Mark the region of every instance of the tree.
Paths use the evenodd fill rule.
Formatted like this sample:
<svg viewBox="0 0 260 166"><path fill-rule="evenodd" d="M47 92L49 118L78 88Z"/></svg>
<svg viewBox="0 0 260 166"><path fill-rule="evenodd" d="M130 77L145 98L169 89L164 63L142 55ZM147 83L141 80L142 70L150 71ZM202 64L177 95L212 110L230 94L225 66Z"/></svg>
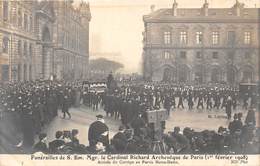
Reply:
<svg viewBox="0 0 260 166"><path fill-rule="evenodd" d="M90 70L97 70L99 71L112 72L110 71L114 72L124 67L124 65L118 62L113 61L103 58L98 58L100 59L90 60L89 64L90 68Z"/></svg>

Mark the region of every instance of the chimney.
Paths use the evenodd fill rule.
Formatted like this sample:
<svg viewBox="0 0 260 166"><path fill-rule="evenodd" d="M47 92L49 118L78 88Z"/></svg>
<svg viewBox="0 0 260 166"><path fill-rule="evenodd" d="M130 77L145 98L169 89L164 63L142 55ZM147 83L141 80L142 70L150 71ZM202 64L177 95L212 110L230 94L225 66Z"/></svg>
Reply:
<svg viewBox="0 0 260 166"><path fill-rule="evenodd" d="M155 5L151 5L150 10L151 8L151 12L154 12L155 10Z"/></svg>
<svg viewBox="0 0 260 166"><path fill-rule="evenodd" d="M204 16L208 16L209 4L207 0L205 0L205 3L203 5L203 9L202 7L203 11Z"/></svg>
<svg viewBox="0 0 260 166"><path fill-rule="evenodd" d="M174 0L173 7L172 6L173 14L172 12L173 16L177 16L177 12L178 2L177 4L176 0Z"/></svg>
<svg viewBox="0 0 260 166"><path fill-rule="evenodd" d="M239 2L240 1L236 0L236 2L233 7L234 11L234 13L236 16L240 16L243 8L244 8L244 4Z"/></svg>

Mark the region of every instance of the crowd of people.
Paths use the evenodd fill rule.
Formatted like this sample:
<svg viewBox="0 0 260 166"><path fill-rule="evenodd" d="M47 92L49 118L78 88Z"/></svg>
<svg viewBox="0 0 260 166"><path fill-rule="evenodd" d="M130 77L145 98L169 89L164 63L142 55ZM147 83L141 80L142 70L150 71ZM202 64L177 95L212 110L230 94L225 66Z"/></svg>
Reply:
<svg viewBox="0 0 260 166"><path fill-rule="evenodd" d="M32 82L12 83L5 83L0 85L0 110L1 118L0 122L1 142L2 147L6 146L5 140L8 140L9 143L14 144L18 147L31 147L34 143L34 136L42 131L52 120L52 119L58 115L58 109L60 108L64 114L63 117L64 119L67 114L70 119L69 109L75 102L75 95L77 87L76 84L70 84L62 82L48 81L36 81Z"/></svg>
<svg viewBox="0 0 260 166"><path fill-rule="evenodd" d="M109 88L101 92L85 87L79 82L75 83L71 83L51 81L37 81L33 82L15 83L4 84L0 86L1 110L1 138L1 145L5 139L14 143L18 147L33 147L33 151L27 153L40 151L44 153L78 153L82 154L89 153L181 153L260 153L255 147L259 147L259 140L256 139L259 134L259 128L256 128L255 115L253 110L256 106L257 93L246 93L241 96L237 87L225 86L210 86L202 85L198 86L182 85L158 84L124 85L112 89ZM242 121L242 113L236 114L228 127L219 127L218 131L212 131L206 130L199 132L187 127L180 131L180 127L174 127L174 130L167 133L165 130L165 120L161 124L161 130L159 140L156 134L155 126L148 121L147 115L149 111L165 109L169 117L171 111L175 111L176 109L189 111L198 110L218 111L225 110L228 119L231 119L232 111L237 109L242 110L249 110L244 123ZM112 117L116 120L121 120L122 124L119 128L119 132L109 140L109 128L105 123L102 115L98 115L95 124L89 127L89 145L80 144L78 137L79 131L75 129L71 131L57 131L55 135L56 139L49 143L46 142L47 134L43 133L43 129L54 117L58 115L58 109L62 110L63 118L72 118L68 108L75 106L79 106L81 102L94 111L97 111L102 107L106 115ZM35 134L39 136L39 142L35 144L34 139ZM14 129L5 130L7 126Z"/></svg>
<svg viewBox="0 0 260 166"><path fill-rule="evenodd" d="M242 121L242 113L234 114L234 120L230 122L228 128L220 126L217 131L205 130L199 132L187 127L182 130L177 126L171 131L162 134L162 140L156 140L154 130L150 125L146 123L143 117L138 117L132 125L127 127L123 125L119 126L119 131L109 141L109 127L105 124L103 115L97 115L97 120L90 125L88 135L89 145L80 144L78 137L79 132L75 128L71 131L57 131L55 135L56 139L48 143L46 141L48 136L44 133L39 135L39 142L34 147L34 152L39 152L55 154L159 154L236 154L259 154L259 128L255 128L255 119L254 110L249 110L244 124Z"/></svg>

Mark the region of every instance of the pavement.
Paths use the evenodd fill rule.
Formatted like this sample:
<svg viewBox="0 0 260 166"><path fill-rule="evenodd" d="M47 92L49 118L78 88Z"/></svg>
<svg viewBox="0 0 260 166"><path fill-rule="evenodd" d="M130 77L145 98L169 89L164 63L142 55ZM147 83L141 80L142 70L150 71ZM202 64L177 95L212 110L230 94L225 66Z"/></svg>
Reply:
<svg viewBox="0 0 260 166"><path fill-rule="evenodd" d="M65 118L67 119L62 119L62 114L59 110L59 115L45 128L43 132L46 132L48 136L48 141L51 141L55 139L55 132L59 130L63 131L66 130L79 129L79 141L83 144L88 145L88 129L91 123L95 121L97 114L102 114L105 118L105 122L109 128L109 137L112 138L114 134L116 134L121 123L121 120L116 120L112 117L106 117L105 113L102 108L97 111L94 111L86 106L82 106L78 108L71 108L70 111L72 118L71 119ZM220 126L227 127L230 121L226 117L225 109L221 110L199 110L195 109L193 110L183 109L175 109L170 112L170 115L166 121L166 131L172 131L175 126L179 126L182 131L184 127L191 127L197 131L201 131L206 129L213 130L217 131ZM243 122L248 112L238 108L238 110L231 112L234 113L243 112L243 118L242 116ZM259 112L256 112L257 126L259 126Z"/></svg>

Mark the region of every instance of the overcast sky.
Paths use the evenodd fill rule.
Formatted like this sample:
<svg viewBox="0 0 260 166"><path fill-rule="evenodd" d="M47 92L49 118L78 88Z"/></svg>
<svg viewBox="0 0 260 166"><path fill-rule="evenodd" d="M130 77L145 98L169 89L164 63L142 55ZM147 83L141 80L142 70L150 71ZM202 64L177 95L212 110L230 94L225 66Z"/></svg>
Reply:
<svg viewBox="0 0 260 166"><path fill-rule="evenodd" d="M142 38L142 33L144 28L142 19L142 15L149 14L151 5L154 4L156 9L163 8L170 8L175 0L84 0L90 3L90 7L92 16L92 19L90 23L90 52L117 52L121 53L121 57L110 57L110 59L119 61L124 64L125 68L125 72L129 73L134 72L141 72ZM234 4L236 0L208 0L210 7L220 7L229 8ZM202 7L204 0L177 0L178 4L178 7ZM260 7L260 0L240 0L239 2L245 3L246 7Z"/></svg>

